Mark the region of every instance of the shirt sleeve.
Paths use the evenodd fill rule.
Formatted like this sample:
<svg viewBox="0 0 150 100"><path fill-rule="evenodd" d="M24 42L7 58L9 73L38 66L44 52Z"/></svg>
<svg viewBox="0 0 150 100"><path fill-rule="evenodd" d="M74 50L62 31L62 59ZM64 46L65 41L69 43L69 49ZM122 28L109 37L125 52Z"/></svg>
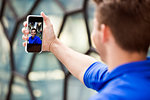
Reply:
<svg viewBox="0 0 150 100"><path fill-rule="evenodd" d="M85 85L89 88L91 88L97 91L98 91L104 78L105 78L108 73L108 66L107 65L100 62L96 62L94 63L90 66L89 67L84 74L83 80Z"/></svg>

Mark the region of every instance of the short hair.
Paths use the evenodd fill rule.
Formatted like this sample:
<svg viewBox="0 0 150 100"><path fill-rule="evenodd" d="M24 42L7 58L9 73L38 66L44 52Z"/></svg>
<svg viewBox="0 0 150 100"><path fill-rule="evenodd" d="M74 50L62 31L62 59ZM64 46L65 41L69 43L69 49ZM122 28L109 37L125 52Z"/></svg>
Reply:
<svg viewBox="0 0 150 100"><path fill-rule="evenodd" d="M129 51L130 52L143 52L147 53L150 45L150 0L93 0L95 1L97 5L96 10L96 17L98 21L99 25L99 29L101 24L105 24L105 25L109 26L113 36L118 45L125 50Z"/></svg>
<svg viewBox="0 0 150 100"><path fill-rule="evenodd" d="M35 30L36 34L37 32L38 31L34 28L32 28L31 31L34 30Z"/></svg>

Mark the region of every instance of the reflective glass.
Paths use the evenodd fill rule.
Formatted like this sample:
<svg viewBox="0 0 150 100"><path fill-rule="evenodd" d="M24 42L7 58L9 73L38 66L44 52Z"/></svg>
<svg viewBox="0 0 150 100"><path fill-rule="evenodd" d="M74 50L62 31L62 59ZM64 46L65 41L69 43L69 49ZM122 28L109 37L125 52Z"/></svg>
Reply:
<svg viewBox="0 0 150 100"><path fill-rule="evenodd" d="M37 55L34 62L33 66L33 70L36 71L36 70L39 71L44 71L58 69L60 68L60 66L56 58L53 54L49 53L40 53L42 54L37 54Z"/></svg>
<svg viewBox="0 0 150 100"><path fill-rule="evenodd" d="M93 1L91 0L89 0L88 5L88 20L90 31L92 34L93 27L93 23L94 15L95 5Z"/></svg>
<svg viewBox="0 0 150 100"><path fill-rule="evenodd" d="M10 78L10 61L9 54L10 50L9 43L4 34L5 34L3 31L2 26L0 23L0 31L1 29L0 36L0 100L4 100L7 94L8 90L8 86Z"/></svg>
<svg viewBox="0 0 150 100"><path fill-rule="evenodd" d="M79 9L81 9L83 4L83 1L85 0L59 0L64 7L67 11L73 11Z"/></svg>
<svg viewBox="0 0 150 100"><path fill-rule="evenodd" d="M8 32L8 37L11 38L12 36L13 31L15 24L16 18L15 18L13 13L12 13L11 9L8 4L7 2L6 5L4 12L4 15L2 19L4 23L4 25L5 27Z"/></svg>
<svg viewBox="0 0 150 100"><path fill-rule="evenodd" d="M62 71L60 70L55 70L53 71L44 71L46 72L42 71L38 72L39 71L33 72L31 72L30 79L31 81L32 79L31 84L32 82L33 92L34 94L37 99L38 100L62 100L63 96L63 83L64 75Z"/></svg>
<svg viewBox="0 0 150 100"><path fill-rule="evenodd" d="M29 74L29 78L31 82L34 89L35 96L39 99L37 100L62 100L60 99L64 96L62 96L63 87L64 73L60 68L60 66L57 59L56 60L55 56L50 53L42 53L44 54L37 55L37 56L34 63L32 72ZM37 92L39 93L36 93Z"/></svg>
<svg viewBox="0 0 150 100"><path fill-rule="evenodd" d="M14 84L12 86L12 93L11 100L30 100L31 99L29 91L26 84L24 80L19 77L15 77L14 82Z"/></svg>
<svg viewBox="0 0 150 100"><path fill-rule="evenodd" d="M74 77L72 75L69 79L68 86L68 96L67 94L68 100L88 100L90 97L91 96L95 93L97 93L93 90L89 89L78 80Z"/></svg>
<svg viewBox="0 0 150 100"><path fill-rule="evenodd" d="M15 11L19 17L21 17L25 15L32 7L34 3L36 0L10 0L11 3Z"/></svg>
<svg viewBox="0 0 150 100"><path fill-rule="evenodd" d="M89 49L87 34L87 33L84 20L83 17L83 15L81 14L75 14L77 15L69 16L68 18L62 33L61 32L60 40L65 44L77 51L84 53Z"/></svg>

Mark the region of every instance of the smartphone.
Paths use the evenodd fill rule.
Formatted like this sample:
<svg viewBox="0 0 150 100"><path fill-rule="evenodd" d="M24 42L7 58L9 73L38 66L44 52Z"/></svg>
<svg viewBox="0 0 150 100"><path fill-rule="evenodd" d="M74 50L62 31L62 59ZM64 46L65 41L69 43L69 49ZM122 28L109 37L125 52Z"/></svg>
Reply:
<svg viewBox="0 0 150 100"><path fill-rule="evenodd" d="M32 53L36 52L37 53L41 53L42 51L42 40L43 34L42 36L43 32L43 17L39 15L31 15L27 16L27 27L29 30L29 36L28 34L29 38L26 42L27 42L27 44L25 48L25 51L28 53Z"/></svg>

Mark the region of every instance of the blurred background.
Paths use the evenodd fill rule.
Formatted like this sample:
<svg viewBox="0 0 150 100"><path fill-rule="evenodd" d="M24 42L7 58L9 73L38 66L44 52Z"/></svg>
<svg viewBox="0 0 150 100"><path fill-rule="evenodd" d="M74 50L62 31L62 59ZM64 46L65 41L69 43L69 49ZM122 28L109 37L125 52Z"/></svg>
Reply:
<svg viewBox="0 0 150 100"><path fill-rule="evenodd" d="M90 35L93 25L94 7L94 3L90 0L0 0L0 100L87 100L92 95L96 92L87 88L78 80L71 75L52 53L46 52L39 54L32 54L34 53L27 54L24 49L22 45L23 40L22 39L22 34L21 30L23 26L22 24L26 19L27 15L34 14L39 15L41 11L45 12L49 17L51 21L54 26L54 30L56 34L62 42L71 48L77 51L94 57L99 60L99 58L92 46ZM150 52L148 55L150 56Z"/></svg>
<svg viewBox="0 0 150 100"><path fill-rule="evenodd" d="M0 100L88 100L89 97L95 93L95 91L89 89L84 86L80 81L73 77L57 59L52 53L46 52L39 54L32 54L34 53L27 54L24 49L22 45L23 40L22 39L22 34L21 30L23 26L22 24L26 19L27 15L34 14L39 15L41 11L45 12L49 17L51 21L54 26L54 30L56 34L63 43L67 45L71 48L82 53L87 54L96 58L96 59L100 59L99 58L96 53L92 47L91 38L90 40L90 35L93 25L94 3L90 0L0 0Z"/></svg>

